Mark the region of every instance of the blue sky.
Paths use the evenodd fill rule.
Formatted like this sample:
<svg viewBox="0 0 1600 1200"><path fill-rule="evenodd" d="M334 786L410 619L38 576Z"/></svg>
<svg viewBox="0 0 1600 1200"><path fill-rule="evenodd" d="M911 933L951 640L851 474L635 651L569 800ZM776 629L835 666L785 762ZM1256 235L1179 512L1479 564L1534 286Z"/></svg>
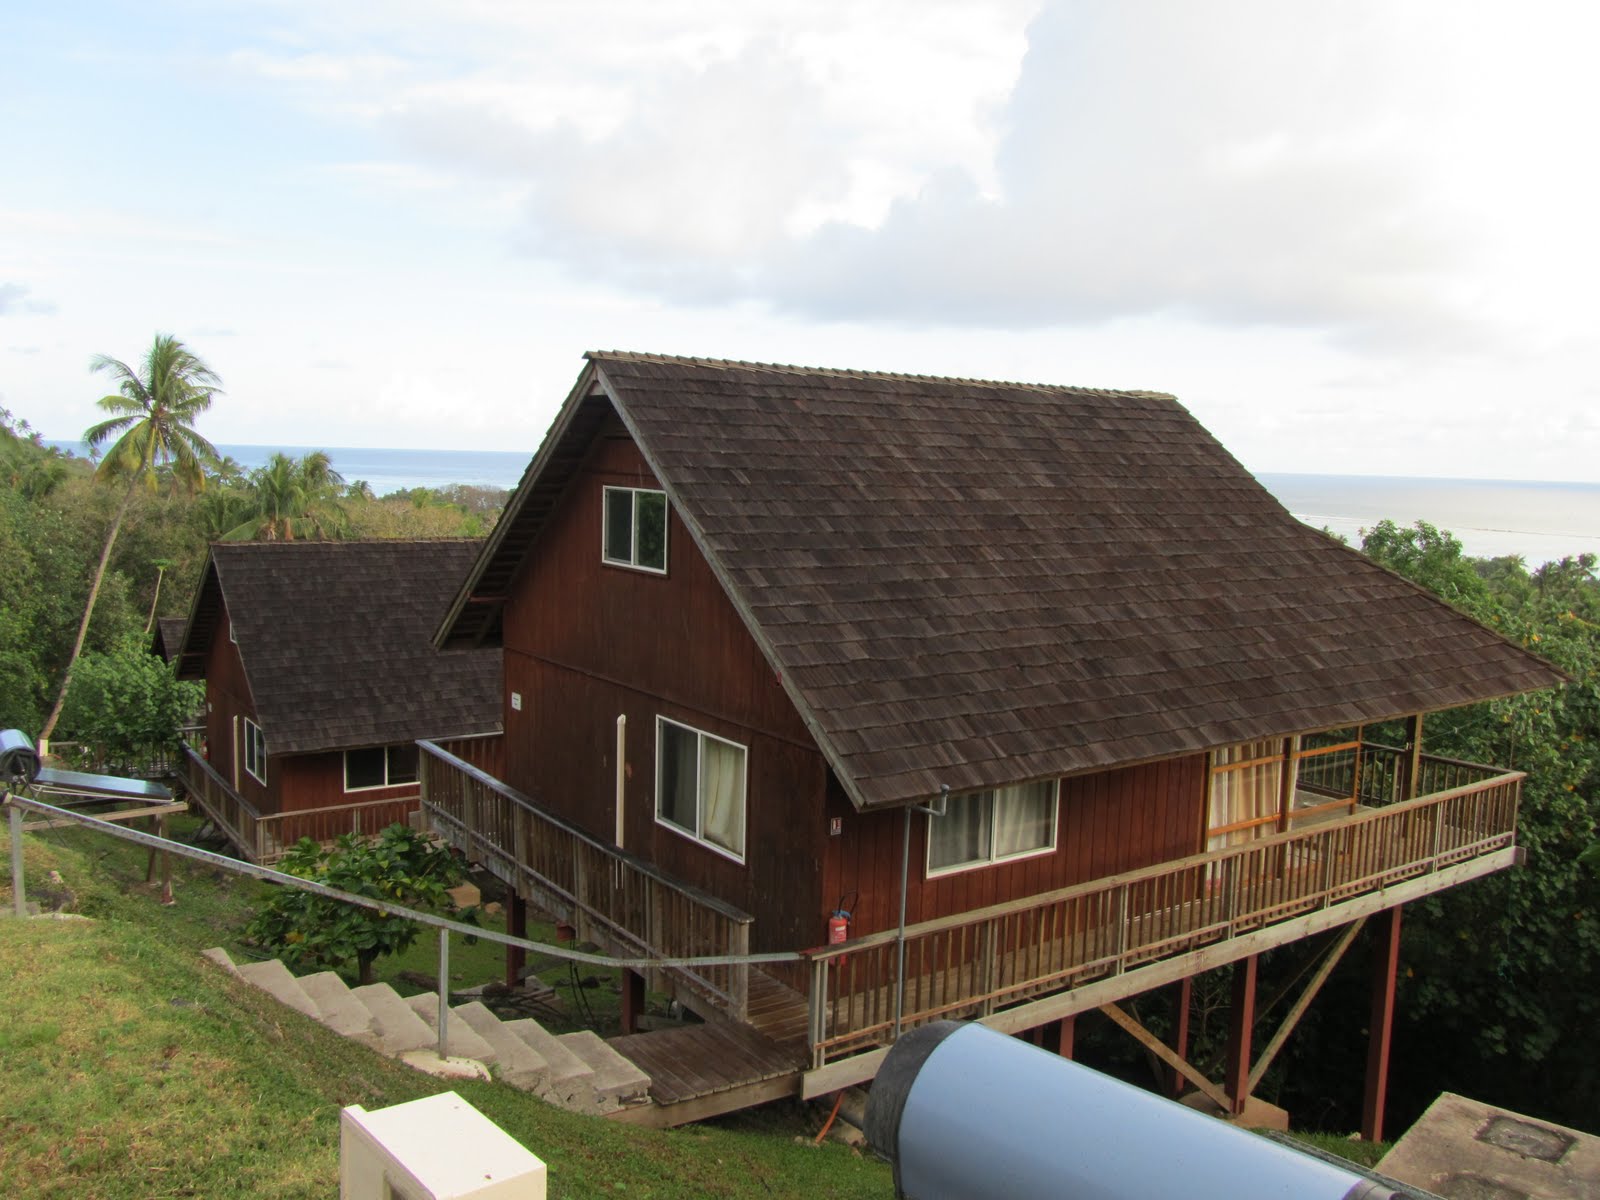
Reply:
<svg viewBox="0 0 1600 1200"><path fill-rule="evenodd" d="M0 108L8 133L0 190L0 402L52 437L73 437L95 419L91 354L136 359L156 331L176 333L216 368L227 388L202 427L217 442L533 449L591 347L1173 391L1252 469L1600 481L1600 357L1592 283L1600 261L1592 125L1600 94L1586 57L1598 31L1587 6L1395 0L1237 0L1074 3L1058 0L602 0L582 6L473 0L149 2L11 6L0 14Z"/></svg>

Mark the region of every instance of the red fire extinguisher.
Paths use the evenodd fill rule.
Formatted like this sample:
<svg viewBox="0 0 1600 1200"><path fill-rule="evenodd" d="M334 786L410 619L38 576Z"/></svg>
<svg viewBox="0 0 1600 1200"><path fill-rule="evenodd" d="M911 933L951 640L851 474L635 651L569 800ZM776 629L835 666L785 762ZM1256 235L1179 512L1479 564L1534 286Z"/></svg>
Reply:
<svg viewBox="0 0 1600 1200"><path fill-rule="evenodd" d="M841 896L837 906L828 920L828 945L839 944L848 940L852 912L846 906L846 897ZM849 893L849 899L852 906L858 897L858 892Z"/></svg>

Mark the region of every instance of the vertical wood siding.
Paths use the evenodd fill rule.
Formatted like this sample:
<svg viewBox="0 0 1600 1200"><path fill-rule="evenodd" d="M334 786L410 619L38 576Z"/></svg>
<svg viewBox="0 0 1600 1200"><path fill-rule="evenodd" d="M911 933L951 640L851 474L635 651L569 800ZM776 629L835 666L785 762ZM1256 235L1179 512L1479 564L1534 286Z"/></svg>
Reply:
<svg viewBox="0 0 1600 1200"><path fill-rule="evenodd" d="M208 710L206 718L206 759L231 786L237 777L239 794L260 813L279 812L278 769L268 744L267 785L257 782L243 767L243 718L256 719L256 711L238 646L230 638L231 621L223 604L207 658L205 673L206 695ZM239 761L235 772L235 717L238 725L237 749Z"/></svg>

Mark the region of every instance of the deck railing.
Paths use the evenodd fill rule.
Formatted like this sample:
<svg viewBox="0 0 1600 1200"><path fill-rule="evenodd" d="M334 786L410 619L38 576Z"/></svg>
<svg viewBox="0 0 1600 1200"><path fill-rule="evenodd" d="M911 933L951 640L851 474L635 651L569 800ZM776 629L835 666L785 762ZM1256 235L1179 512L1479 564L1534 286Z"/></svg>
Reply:
<svg viewBox="0 0 1600 1200"><path fill-rule="evenodd" d="M419 741L424 814L444 836L554 916L572 923L579 936L627 956L667 958L749 954L750 916L616 848L604 844L543 809L521 793L432 742ZM732 1018L743 1021L748 1009L748 965L730 965L664 969L664 974Z"/></svg>
<svg viewBox="0 0 1600 1200"><path fill-rule="evenodd" d="M277 862L286 850L306 836L324 846L345 833L375 835L394 822L408 822L419 807L418 794L347 804L263 815L190 745L184 743L183 781L192 798L224 832L245 857L261 866Z"/></svg>
<svg viewBox="0 0 1600 1200"><path fill-rule="evenodd" d="M813 1066L892 1041L895 1031L943 1017L972 1017L1321 909L1386 886L1513 845L1522 774L1435 758L1424 780L1468 779L1431 794L1254 841L1000 905L912 925L905 930L904 988L897 973L899 935L893 929L810 951L810 1039Z"/></svg>
<svg viewBox="0 0 1600 1200"><path fill-rule="evenodd" d="M260 813L247 801L188 743L182 744L183 760L181 775L188 792L206 814L224 831L239 850L254 863L264 864L267 860Z"/></svg>

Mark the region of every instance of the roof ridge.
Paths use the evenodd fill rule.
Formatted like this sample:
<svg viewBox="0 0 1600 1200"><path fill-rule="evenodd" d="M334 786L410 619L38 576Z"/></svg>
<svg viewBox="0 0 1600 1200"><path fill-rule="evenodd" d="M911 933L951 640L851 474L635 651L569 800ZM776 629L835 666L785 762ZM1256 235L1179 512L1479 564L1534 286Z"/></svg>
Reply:
<svg viewBox="0 0 1600 1200"><path fill-rule="evenodd" d="M615 350L586 352L584 358L597 362L617 361L688 365L718 369L740 369L835 378L971 385L1029 390L1055 394L1138 397L1175 400L1174 394L1157 390L1096 387L1037 383L1033 382L842 368L809 367L801 365Z"/></svg>

